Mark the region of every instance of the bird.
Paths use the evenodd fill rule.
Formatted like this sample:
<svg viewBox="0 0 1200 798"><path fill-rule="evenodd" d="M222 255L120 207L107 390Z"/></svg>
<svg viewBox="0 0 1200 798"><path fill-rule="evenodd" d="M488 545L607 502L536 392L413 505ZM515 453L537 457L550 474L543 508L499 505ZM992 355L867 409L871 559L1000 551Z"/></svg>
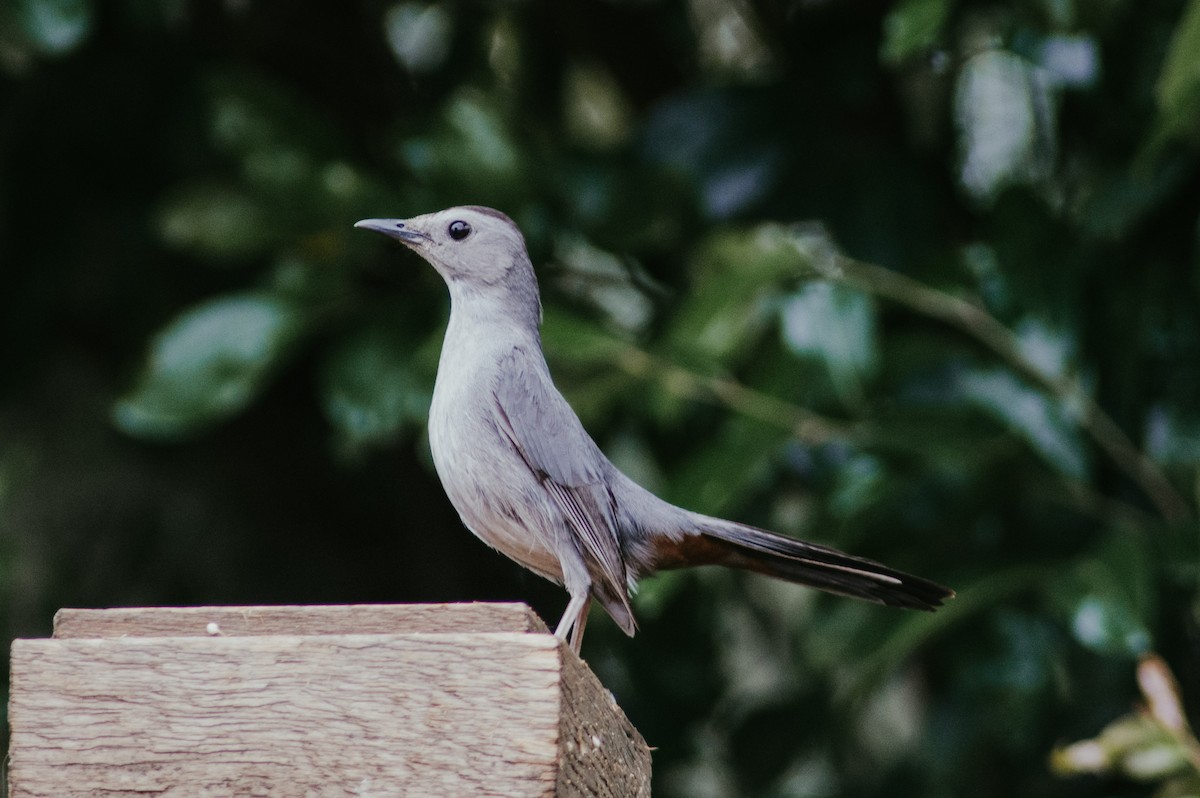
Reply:
<svg viewBox="0 0 1200 798"><path fill-rule="evenodd" d="M535 272L520 228L502 211L469 204L405 219L375 218L358 221L354 227L383 234L419 254L447 284L451 306L428 416L428 438L438 479L465 526L484 542L530 570L566 588L569 599L554 634L579 654L591 602L595 599L627 636L637 631L630 599L640 579L661 570L716 564L751 571L833 593L896 607L933 611L955 593L934 582L831 548L744 524L690 511L662 500L621 472L602 452L553 382L541 345L542 306Z"/></svg>

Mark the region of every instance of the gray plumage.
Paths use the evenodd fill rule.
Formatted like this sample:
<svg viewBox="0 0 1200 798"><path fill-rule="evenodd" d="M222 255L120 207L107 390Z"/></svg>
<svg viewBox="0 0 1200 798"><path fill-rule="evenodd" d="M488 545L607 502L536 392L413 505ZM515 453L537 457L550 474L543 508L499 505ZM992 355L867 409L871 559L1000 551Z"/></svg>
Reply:
<svg viewBox="0 0 1200 798"><path fill-rule="evenodd" d="M438 476L465 525L479 538L534 572L565 586L571 598L555 633L579 651L590 600L594 597L628 635L636 628L628 597L639 578L657 570L703 564L719 564L751 570L833 592L902 607L933 609L953 593L937 584L838 551L733 522L696 514L662 501L620 473L597 447L552 381L540 346L541 307L536 279L520 230L506 215L488 208L467 205L409 219L369 219L355 225L397 239L427 260L445 280L451 296L451 314L441 354L429 420L429 439Z"/></svg>

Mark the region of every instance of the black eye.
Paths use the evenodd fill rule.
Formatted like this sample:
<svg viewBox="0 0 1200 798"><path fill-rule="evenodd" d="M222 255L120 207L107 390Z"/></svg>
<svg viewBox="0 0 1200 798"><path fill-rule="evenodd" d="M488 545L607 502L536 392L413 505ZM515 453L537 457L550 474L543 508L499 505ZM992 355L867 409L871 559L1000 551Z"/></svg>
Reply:
<svg viewBox="0 0 1200 798"><path fill-rule="evenodd" d="M451 222L448 228L448 233L453 240L460 241L466 238L472 231L471 226L466 221L459 220Z"/></svg>

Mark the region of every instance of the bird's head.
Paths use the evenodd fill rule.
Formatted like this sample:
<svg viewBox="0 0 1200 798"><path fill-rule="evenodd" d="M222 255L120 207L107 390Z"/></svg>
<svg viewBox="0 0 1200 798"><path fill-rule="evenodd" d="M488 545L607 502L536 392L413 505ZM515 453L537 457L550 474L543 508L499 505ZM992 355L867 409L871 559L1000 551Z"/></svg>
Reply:
<svg viewBox="0 0 1200 798"><path fill-rule="evenodd" d="M434 267L449 284L461 283L488 286L524 278L524 271L532 272L523 236L514 222L502 212L480 206L461 206L405 219L366 219L356 223L354 227L375 231L397 240L420 255Z"/></svg>

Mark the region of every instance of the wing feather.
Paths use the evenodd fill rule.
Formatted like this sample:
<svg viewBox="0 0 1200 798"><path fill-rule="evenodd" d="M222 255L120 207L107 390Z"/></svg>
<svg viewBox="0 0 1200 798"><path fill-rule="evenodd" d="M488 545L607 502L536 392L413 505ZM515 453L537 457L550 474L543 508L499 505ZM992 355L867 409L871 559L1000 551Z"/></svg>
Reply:
<svg viewBox="0 0 1200 798"><path fill-rule="evenodd" d="M626 570L619 540L613 500L605 478L605 459L570 407L550 381L548 371L529 369L529 364L541 365L545 362L525 350L517 349L501 363L493 388L497 424L562 513L565 521L580 542L591 574L603 582L604 592L617 597L628 608Z"/></svg>

